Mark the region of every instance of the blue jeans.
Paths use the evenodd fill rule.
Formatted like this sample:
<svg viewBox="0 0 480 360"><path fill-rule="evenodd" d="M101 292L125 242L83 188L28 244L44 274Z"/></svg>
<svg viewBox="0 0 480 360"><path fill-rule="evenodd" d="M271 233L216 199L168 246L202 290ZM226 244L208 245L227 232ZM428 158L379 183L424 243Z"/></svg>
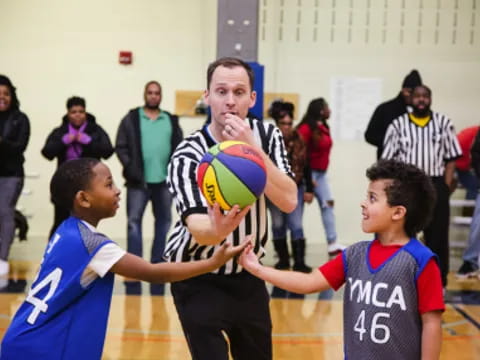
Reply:
<svg viewBox="0 0 480 360"><path fill-rule="evenodd" d="M298 193L297 191L298 201L297 206L293 212L288 214L281 211L272 203L268 201L268 206L270 211L272 224L272 229L273 239L281 239L287 237L287 229L290 230L291 240L304 239L303 225L302 221L303 217L304 200L303 199L304 190L303 186L298 186Z"/></svg>
<svg viewBox="0 0 480 360"><path fill-rule="evenodd" d="M138 256L143 257L142 222L144 211L149 200L152 200L152 207L154 218L154 236L150 258L152 263L156 263L163 262L163 255L166 239L171 223L171 211L172 197L165 182L157 184L147 184L146 188L127 187L127 217L128 221L127 240L127 251ZM164 284L150 284L152 294L163 294ZM130 293L135 294L140 288L139 282ZM129 292L127 286L127 294ZM154 289L158 289L157 293Z"/></svg>
<svg viewBox="0 0 480 360"><path fill-rule="evenodd" d="M456 171L458 178L459 182L462 184L466 191L466 199L469 200L475 200L477 196L479 188L479 182L476 176L472 170L465 171L456 169Z"/></svg>
<svg viewBox="0 0 480 360"><path fill-rule="evenodd" d="M314 194L318 202L320 208L322 220L328 244L334 243L336 241L337 237L335 222L335 217L333 207L328 204L328 202L333 200L327 179L325 171L312 170L312 178L316 185L314 189Z"/></svg>
<svg viewBox="0 0 480 360"><path fill-rule="evenodd" d="M479 262L480 248L480 194L477 193L475 208L470 227L470 231L468 240L468 244L463 256L463 260L472 264L477 270L480 266Z"/></svg>
<svg viewBox="0 0 480 360"><path fill-rule="evenodd" d="M23 187L24 179L23 177L0 177L0 253L0 259L7 261L11 246L15 236L15 223L14 219L15 211L15 207Z"/></svg>

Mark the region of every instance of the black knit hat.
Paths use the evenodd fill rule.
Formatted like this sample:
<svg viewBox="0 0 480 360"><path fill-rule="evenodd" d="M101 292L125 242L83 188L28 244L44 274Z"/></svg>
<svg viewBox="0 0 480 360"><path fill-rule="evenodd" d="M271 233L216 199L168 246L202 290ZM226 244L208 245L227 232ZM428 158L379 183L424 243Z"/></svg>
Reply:
<svg viewBox="0 0 480 360"><path fill-rule="evenodd" d="M414 88L417 86L422 85L422 80L420 75L418 71L414 69L406 76L402 84L402 88Z"/></svg>

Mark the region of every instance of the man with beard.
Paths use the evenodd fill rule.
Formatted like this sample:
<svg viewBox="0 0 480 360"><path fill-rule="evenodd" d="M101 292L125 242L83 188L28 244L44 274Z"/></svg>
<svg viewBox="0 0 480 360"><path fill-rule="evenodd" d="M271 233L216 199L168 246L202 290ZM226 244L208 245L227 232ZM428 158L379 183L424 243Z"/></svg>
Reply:
<svg viewBox="0 0 480 360"><path fill-rule="evenodd" d="M162 262L166 236L171 224L171 214L170 210L172 199L166 183L167 167L172 153L183 137L182 131L179 125L178 117L160 108L162 97L162 87L157 81L150 81L145 85L144 96L145 106L130 110L122 120L119 127L116 140L116 153L123 167L123 175L126 181L127 195L127 216L128 220L127 241L127 251L141 257L143 252L142 242L142 220L146 205L151 199L154 218L154 237L151 252L151 263ZM126 279L126 294L141 294L141 282ZM162 295L164 291L164 284L150 284L151 295Z"/></svg>
<svg viewBox="0 0 480 360"><path fill-rule="evenodd" d="M437 199L433 215L430 223L424 231L425 244L438 256L442 277L443 286L446 286L449 267L449 246L448 233L450 212L449 205L450 188L452 184L455 167L455 160L462 155L461 147L456 136L454 128L449 118L442 114L431 110L431 91L426 85L419 85L412 92L412 113L407 112L394 120L389 126L386 133L382 158L389 159L394 159L415 165L427 173L431 178L435 187Z"/></svg>
<svg viewBox="0 0 480 360"><path fill-rule="evenodd" d="M381 157L383 150L384 137L387 129L392 121L407 111L411 112L411 96L413 89L417 86L422 84L421 76L417 70L412 70L404 79L401 90L395 98L381 104L374 111L364 135L367 142L377 147L377 160Z"/></svg>

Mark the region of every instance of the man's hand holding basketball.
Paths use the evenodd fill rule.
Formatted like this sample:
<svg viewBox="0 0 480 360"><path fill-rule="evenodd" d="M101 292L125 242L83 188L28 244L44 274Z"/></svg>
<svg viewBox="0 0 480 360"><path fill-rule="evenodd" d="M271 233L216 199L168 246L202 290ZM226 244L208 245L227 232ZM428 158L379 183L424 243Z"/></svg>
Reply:
<svg viewBox="0 0 480 360"><path fill-rule="evenodd" d="M251 206L247 206L241 211L238 205L235 205L225 214L222 212L218 203L215 203L213 206L208 208L208 213L210 220L212 229L214 234L216 234L217 238L221 240L225 239L228 235L234 231L238 226L250 209Z"/></svg>

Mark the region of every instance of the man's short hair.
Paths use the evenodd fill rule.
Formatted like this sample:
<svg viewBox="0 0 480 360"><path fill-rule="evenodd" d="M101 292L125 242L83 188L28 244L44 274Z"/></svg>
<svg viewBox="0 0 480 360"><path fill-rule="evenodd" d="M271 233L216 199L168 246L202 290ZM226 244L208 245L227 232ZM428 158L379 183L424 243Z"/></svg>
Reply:
<svg viewBox="0 0 480 360"><path fill-rule="evenodd" d="M232 57L224 57L219 59L218 59L210 64L207 70L207 89L209 89L212 77L214 72L217 67L222 66L227 68L242 67L246 70L249 79L251 90L253 90L254 86L254 74L253 70L248 63L245 62L240 59Z"/></svg>
<svg viewBox="0 0 480 360"><path fill-rule="evenodd" d="M71 97L67 100L66 105L67 110L71 109L74 106L82 106L80 107L86 108L86 103L85 99L77 96L72 96L74 97Z"/></svg>
<svg viewBox="0 0 480 360"><path fill-rule="evenodd" d="M158 81L154 80L150 80L152 81L147 82L144 88L145 93L146 92L148 87L152 84L153 84L157 85L160 89L161 92L162 88L161 85Z"/></svg>
<svg viewBox="0 0 480 360"><path fill-rule="evenodd" d="M80 191L88 189L92 179L94 176L93 168L100 162L98 159L90 158L80 158L67 161L58 167L51 179L50 186L51 199L54 204L64 209L69 211L73 209L73 205L76 194Z"/></svg>
<svg viewBox="0 0 480 360"><path fill-rule="evenodd" d="M412 95L413 93L417 88L421 88L425 89L428 93L430 97L432 96L432 92L430 88L426 85L423 84L419 85L418 85L413 88Z"/></svg>
<svg viewBox="0 0 480 360"><path fill-rule="evenodd" d="M436 200L436 192L430 177L425 174L422 170L413 165L393 160L380 160L366 171L367 178L371 181L382 180L391 180L390 184L386 186L385 190L389 206L404 206L406 209L406 218L404 228L407 235L413 237L427 226L431 219Z"/></svg>

